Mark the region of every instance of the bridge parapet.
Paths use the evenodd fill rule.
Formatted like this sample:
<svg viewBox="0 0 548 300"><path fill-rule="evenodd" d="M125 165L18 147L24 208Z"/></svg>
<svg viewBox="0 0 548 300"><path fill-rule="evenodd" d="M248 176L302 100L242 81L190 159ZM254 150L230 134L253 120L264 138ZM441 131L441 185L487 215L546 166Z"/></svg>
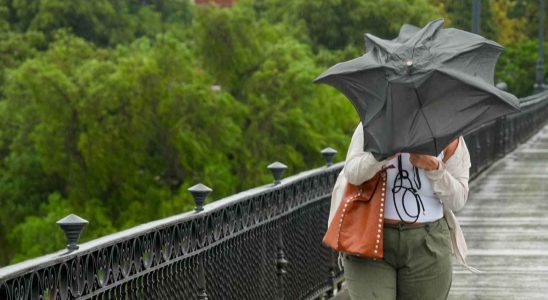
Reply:
<svg viewBox="0 0 548 300"><path fill-rule="evenodd" d="M0 299L225 299L311 299L330 296L335 292L342 279L342 272L337 265L336 254L321 244L329 212L331 189L344 163L339 163L301 173L272 184L259 187L204 205L202 210L193 211L148 223L80 245L78 249L69 252L65 250L0 269ZM471 175L475 176L505 154L511 151L540 128L548 118L548 91L521 99L523 111L496 120L483 126L465 137L472 159Z"/></svg>

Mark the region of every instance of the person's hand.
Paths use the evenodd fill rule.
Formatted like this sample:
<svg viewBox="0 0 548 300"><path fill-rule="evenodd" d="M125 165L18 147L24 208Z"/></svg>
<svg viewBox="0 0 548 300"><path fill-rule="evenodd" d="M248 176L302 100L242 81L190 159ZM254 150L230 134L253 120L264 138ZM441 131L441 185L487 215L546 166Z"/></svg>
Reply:
<svg viewBox="0 0 548 300"><path fill-rule="evenodd" d="M439 166L439 161L436 157L428 155L417 154L411 153L409 159L411 163L411 164L420 169L431 171L432 170L437 170Z"/></svg>

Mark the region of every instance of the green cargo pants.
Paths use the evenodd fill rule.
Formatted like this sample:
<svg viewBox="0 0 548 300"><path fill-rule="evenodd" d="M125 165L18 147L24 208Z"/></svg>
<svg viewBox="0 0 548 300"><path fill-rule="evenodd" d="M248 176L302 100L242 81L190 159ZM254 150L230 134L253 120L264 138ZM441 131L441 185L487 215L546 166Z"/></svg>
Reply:
<svg viewBox="0 0 548 300"><path fill-rule="evenodd" d="M384 259L377 260L343 254L344 275L350 296L352 300L367 300L371 299L392 300L437 300L446 299L451 285L452 277L451 251L449 241L449 230L444 217L423 227L417 228L408 228L404 225L385 225L384 236Z"/></svg>

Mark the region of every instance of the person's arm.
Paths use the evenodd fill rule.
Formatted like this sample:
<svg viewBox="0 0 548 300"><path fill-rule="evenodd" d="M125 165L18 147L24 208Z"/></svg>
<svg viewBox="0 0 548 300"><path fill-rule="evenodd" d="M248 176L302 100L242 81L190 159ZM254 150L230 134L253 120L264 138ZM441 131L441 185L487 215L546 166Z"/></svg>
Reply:
<svg viewBox="0 0 548 300"><path fill-rule="evenodd" d="M461 136L458 140L458 145L453 152L449 151L445 152L444 160L439 162L438 168L434 170L428 170L425 172L431 183L432 189L435 195L439 197L444 206L445 206L453 211L457 211L463 208L467 200L469 189L468 182L469 180L470 156L464 140Z"/></svg>
<svg viewBox="0 0 548 300"><path fill-rule="evenodd" d="M344 169L344 174L348 182L355 185L358 185L370 179L380 170L387 161L387 160L379 162L373 157L372 153L363 151L364 143L364 137L362 124L359 123L353 135L347 154Z"/></svg>

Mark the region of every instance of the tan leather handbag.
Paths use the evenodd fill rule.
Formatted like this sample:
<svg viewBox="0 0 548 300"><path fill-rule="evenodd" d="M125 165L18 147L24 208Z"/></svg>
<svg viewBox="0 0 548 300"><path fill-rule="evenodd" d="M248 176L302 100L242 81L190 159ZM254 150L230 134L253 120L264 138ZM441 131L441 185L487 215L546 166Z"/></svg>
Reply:
<svg viewBox="0 0 548 300"><path fill-rule="evenodd" d="M384 204L386 196L386 170L382 169L374 177L360 185L354 185L347 183L343 197L331 223L323 239L323 243L337 251L372 258L383 259L384 208Z"/></svg>

